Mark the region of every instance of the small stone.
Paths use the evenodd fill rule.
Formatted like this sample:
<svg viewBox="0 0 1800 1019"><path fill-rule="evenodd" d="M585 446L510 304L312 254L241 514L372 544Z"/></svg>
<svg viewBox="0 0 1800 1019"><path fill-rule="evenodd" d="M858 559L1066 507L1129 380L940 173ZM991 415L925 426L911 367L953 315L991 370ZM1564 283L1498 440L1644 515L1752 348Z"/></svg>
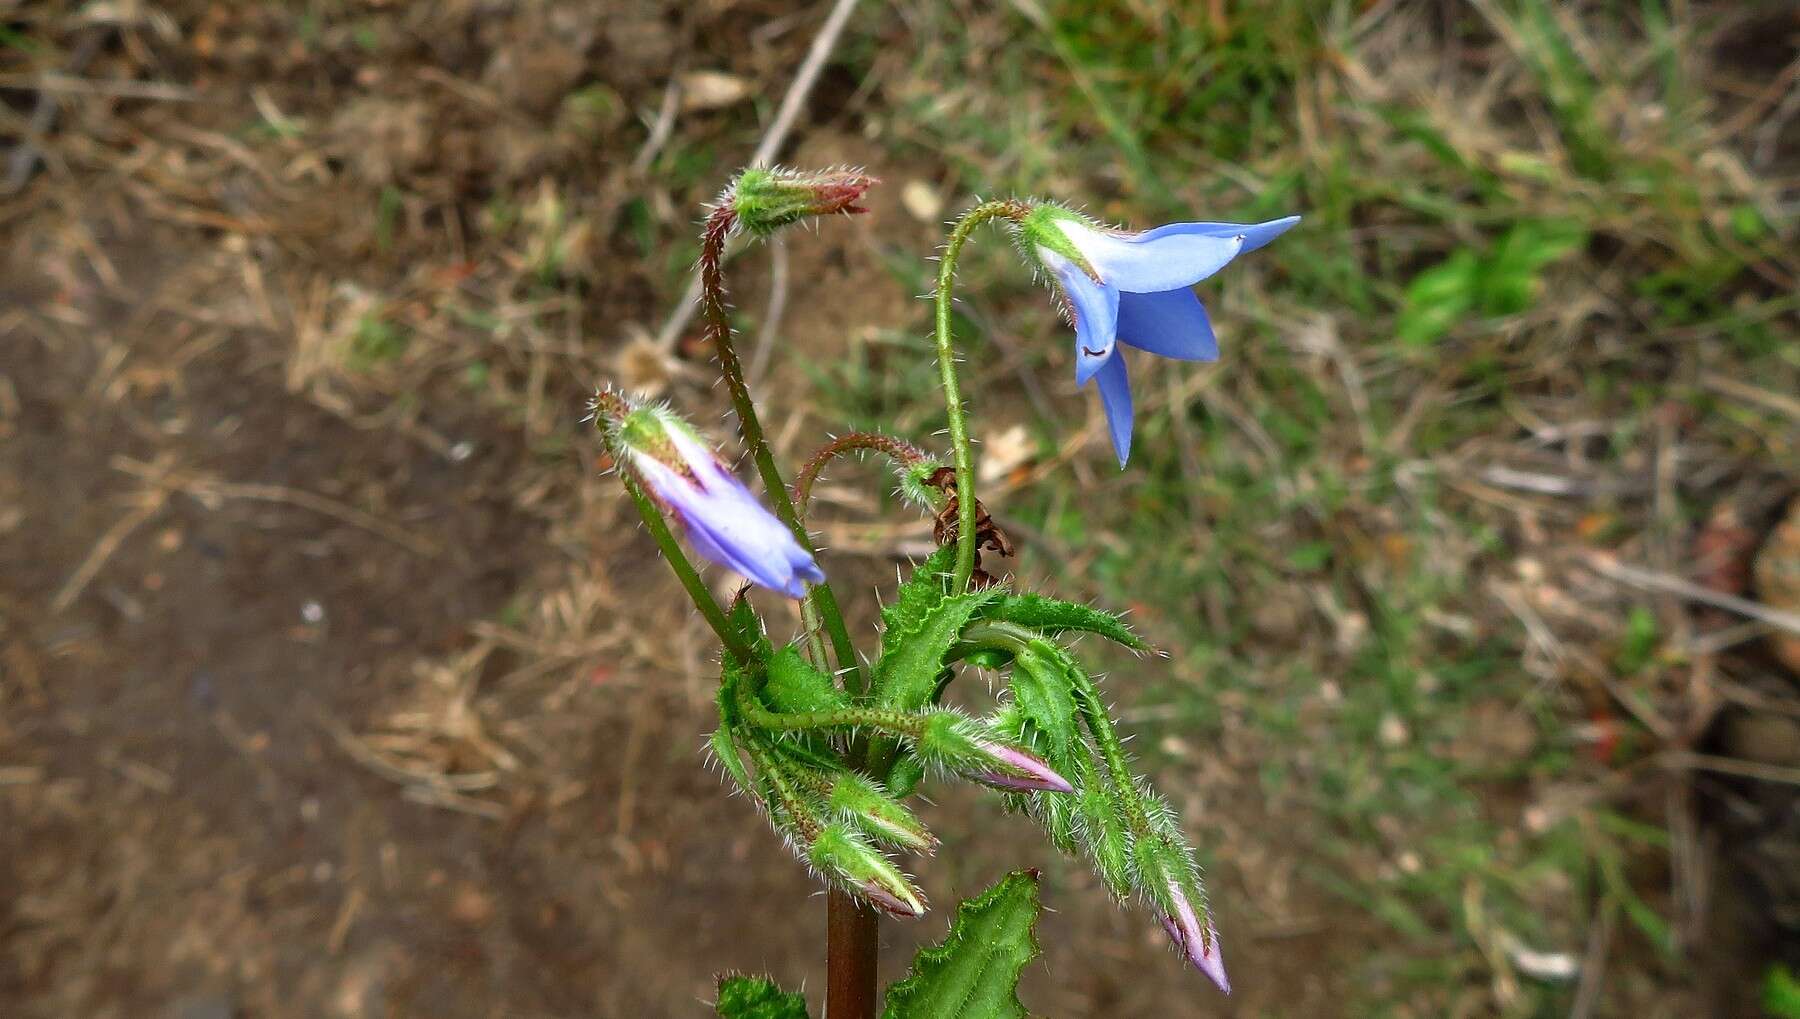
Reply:
<svg viewBox="0 0 1800 1019"><path fill-rule="evenodd" d="M1394 714L1387 714L1380 722L1378 732L1378 740L1385 746L1389 748L1397 748L1405 745L1410 737L1410 731L1404 720Z"/></svg>
<svg viewBox="0 0 1800 1019"><path fill-rule="evenodd" d="M752 89L748 80L740 76L717 70L699 70L683 74L680 79L681 91L681 108L688 112L714 110L731 106L743 101L750 96Z"/></svg>
<svg viewBox="0 0 1800 1019"><path fill-rule="evenodd" d="M474 884L466 881L458 884L453 892L450 907L450 915L458 922L472 926L481 926L491 919L494 909L492 897Z"/></svg>

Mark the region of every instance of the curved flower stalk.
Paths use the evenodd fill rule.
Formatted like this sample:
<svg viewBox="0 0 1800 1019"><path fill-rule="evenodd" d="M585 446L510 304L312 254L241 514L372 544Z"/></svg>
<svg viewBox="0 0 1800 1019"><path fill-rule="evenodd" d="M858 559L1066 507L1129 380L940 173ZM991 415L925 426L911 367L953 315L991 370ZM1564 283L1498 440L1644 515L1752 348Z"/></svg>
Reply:
<svg viewBox="0 0 1800 1019"><path fill-rule="evenodd" d="M601 392L594 400L595 418L622 471L626 471L664 513L679 523L695 551L705 560L732 570L763 587L797 598L805 596L802 581L823 582L824 575L811 553L800 547L787 528L758 502L694 428L663 404L635 403L619 393Z"/></svg>
<svg viewBox="0 0 1800 1019"><path fill-rule="evenodd" d="M1073 321L1076 332L1076 384L1097 380L1115 452L1122 468L1129 458L1133 421L1133 405L1122 344L1175 360L1213 361L1219 356L1217 341L1207 313L1191 287L1220 270L1240 254L1263 247L1299 222L1298 215L1256 224L1201 222L1176 223L1137 233L1107 229L1059 205L1041 204L1017 223L1018 243L1028 259L1045 270Z"/></svg>

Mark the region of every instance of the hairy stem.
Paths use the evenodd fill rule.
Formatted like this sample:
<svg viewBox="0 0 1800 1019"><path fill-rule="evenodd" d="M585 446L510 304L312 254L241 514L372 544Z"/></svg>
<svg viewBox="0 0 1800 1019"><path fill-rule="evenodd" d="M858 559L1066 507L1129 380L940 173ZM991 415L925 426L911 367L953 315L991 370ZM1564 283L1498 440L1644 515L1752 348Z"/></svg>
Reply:
<svg viewBox="0 0 1800 1019"><path fill-rule="evenodd" d="M883 453L904 467L912 466L927 458L925 453L904 440L875 433L859 433L848 434L836 439L815 453L803 466L795 481L794 492L798 511L803 518L808 509L813 486L825 466L833 459L854 451L871 450Z"/></svg>
<svg viewBox="0 0 1800 1019"><path fill-rule="evenodd" d="M856 707L804 712L785 712L771 711L756 701L750 690L740 686L737 692L737 708L745 722L758 730L803 731L826 729L870 728L892 736L908 739L919 739L922 724L917 716L904 712L885 709Z"/></svg>
<svg viewBox="0 0 1800 1019"><path fill-rule="evenodd" d="M955 266L962 247L977 226L996 218L1019 220L1030 211L1026 204L1015 199L980 203L963 216L953 228L941 258L935 300L935 334L940 378L945 395L957 488L958 510L957 552L952 587L954 593L965 592L973 574L976 552L976 512L973 461L963 402L959 389L951 325Z"/></svg>
<svg viewBox="0 0 1800 1019"><path fill-rule="evenodd" d="M751 654L679 545L658 508L628 471L621 466L619 475L664 558L678 578L691 599L718 636L729 654L740 663L748 664L751 660Z"/></svg>
<svg viewBox="0 0 1800 1019"><path fill-rule="evenodd" d="M739 424L744 443L751 453L777 516L788 526L801 546L816 556L817 551L798 515L766 439L747 386L744 370L737 356L725 302L723 259L725 246L735 224L735 215L727 204L715 209L706 222L700 261L702 284L702 316L715 348ZM855 693L863 687L860 665L837 602L827 582L811 586L808 597L816 604L832 643L838 666L854 678Z"/></svg>

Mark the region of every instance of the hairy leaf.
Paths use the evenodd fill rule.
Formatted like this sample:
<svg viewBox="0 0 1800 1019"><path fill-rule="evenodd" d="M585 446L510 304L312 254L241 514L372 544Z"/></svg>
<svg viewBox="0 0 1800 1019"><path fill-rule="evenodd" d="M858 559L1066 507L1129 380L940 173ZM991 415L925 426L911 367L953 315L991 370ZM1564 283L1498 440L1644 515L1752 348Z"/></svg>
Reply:
<svg viewBox="0 0 1800 1019"><path fill-rule="evenodd" d="M794 645L788 645L773 655L768 662L765 684L762 691L764 700L776 711L792 713L834 710L849 706L849 698L836 686L831 677L805 660Z"/></svg>
<svg viewBox="0 0 1800 1019"><path fill-rule="evenodd" d="M946 654L972 617L997 595L991 590L942 597L922 613L917 622L902 633L890 628L883 636L884 651L875 669L875 698L877 705L911 711L930 703L939 686L939 677Z"/></svg>
<svg viewBox="0 0 1800 1019"><path fill-rule="evenodd" d="M738 976L727 976L719 980L716 1013L723 1019L809 1019L803 994L783 992L769 979Z"/></svg>
<svg viewBox="0 0 1800 1019"><path fill-rule="evenodd" d="M710 737L709 744L712 752L726 772L741 789L750 794L755 795L755 786L741 758L734 738L728 726L722 724Z"/></svg>
<svg viewBox="0 0 1800 1019"><path fill-rule="evenodd" d="M1135 650L1149 650L1149 645L1129 630L1117 616L1092 607L1041 595L1028 593L1011 595L998 599L984 610L983 619L1008 622L1033 629L1047 636L1052 636L1069 631L1093 632Z"/></svg>
<svg viewBox="0 0 1800 1019"><path fill-rule="evenodd" d="M888 989L883 1019L1025 1019L1026 1013L1016 994L1018 975L1039 949L1033 932L1040 907L1037 874L1031 870L1011 873L981 895L962 903L944 943L919 951L908 976Z"/></svg>
<svg viewBox="0 0 1800 1019"><path fill-rule="evenodd" d="M1035 729L1040 741L1034 741L1056 759L1065 756L1074 741L1079 738L1076 719L1076 708L1071 682L1063 666L1064 659L1059 649L1043 641L1033 641L1016 656L1009 680L1015 700L1022 715Z"/></svg>
<svg viewBox="0 0 1800 1019"><path fill-rule="evenodd" d="M948 580L954 568L954 547L946 546L936 550L916 567L911 577L899 588L893 601L881 610L883 623L882 656L890 654L895 642L921 625L927 613L947 596Z"/></svg>

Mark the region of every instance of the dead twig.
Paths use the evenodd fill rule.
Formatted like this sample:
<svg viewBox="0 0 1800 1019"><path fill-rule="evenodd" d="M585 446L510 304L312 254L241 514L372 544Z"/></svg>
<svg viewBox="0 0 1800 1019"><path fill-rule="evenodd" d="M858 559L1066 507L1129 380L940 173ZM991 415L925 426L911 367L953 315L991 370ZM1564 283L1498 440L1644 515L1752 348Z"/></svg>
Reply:
<svg viewBox="0 0 1800 1019"><path fill-rule="evenodd" d="M1588 568L1605 577L1643 590L1664 593L1742 615L1800 636L1800 614L1771 608L1756 601L1714 591L1677 577L1641 569L1613 561L1607 557L1595 554L1584 557L1583 562Z"/></svg>

